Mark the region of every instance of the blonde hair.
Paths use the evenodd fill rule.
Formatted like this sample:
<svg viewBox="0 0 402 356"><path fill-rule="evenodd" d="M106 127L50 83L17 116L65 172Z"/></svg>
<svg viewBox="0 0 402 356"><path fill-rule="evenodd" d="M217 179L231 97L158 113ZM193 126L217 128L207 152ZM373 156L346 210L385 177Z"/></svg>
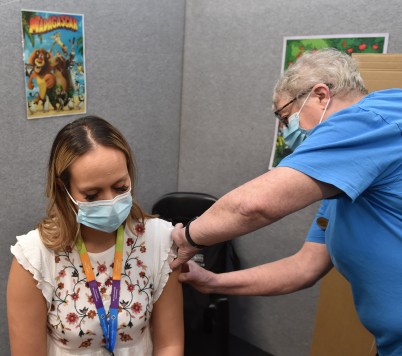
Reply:
<svg viewBox="0 0 402 356"><path fill-rule="evenodd" d="M77 222L73 204L67 195L66 188L70 190L70 174L69 167L76 159L94 148L96 144L114 148L123 152L125 156L132 187L135 187L135 161L129 145L121 133L104 119L94 116L87 116L76 120L62 128L57 134L52 146L48 166L48 174L46 190L46 195L48 199L47 215L38 225L42 241L49 248L56 251L62 250L74 243L80 232L80 226ZM144 222L146 218L154 217L152 215L144 213L140 207L135 201L134 194L134 189L132 189L133 204L126 222L130 229L134 230L134 222Z"/></svg>
<svg viewBox="0 0 402 356"><path fill-rule="evenodd" d="M306 92L315 85L319 83L323 83L329 85L332 94L337 96L350 95L366 95L368 92L365 87L356 62L351 56L334 48L327 48L319 50L304 52L300 58L286 70L275 86L273 96L274 111L275 109L275 103L281 98L286 97L289 99L298 97L302 93Z"/></svg>

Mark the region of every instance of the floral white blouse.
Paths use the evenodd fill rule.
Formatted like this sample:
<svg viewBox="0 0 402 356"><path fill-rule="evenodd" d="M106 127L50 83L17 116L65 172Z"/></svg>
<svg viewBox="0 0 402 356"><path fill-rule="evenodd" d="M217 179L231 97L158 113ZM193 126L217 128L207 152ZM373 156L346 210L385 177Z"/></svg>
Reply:
<svg viewBox="0 0 402 356"><path fill-rule="evenodd" d="M110 355L103 346L105 344L97 313L77 249L73 245L61 253L56 253L46 248L41 241L38 230L34 230L17 238L17 243L11 247L11 251L22 266L33 274L48 304L48 355L55 356L80 355ZM162 219L149 219L143 224L135 224L135 235L126 226L125 230L117 338L114 354L117 356L152 355L152 342L149 322L154 304L161 294L171 271L169 264L175 256L170 235L173 226ZM89 253L90 258L105 310L109 311L114 252L114 246L101 253Z"/></svg>

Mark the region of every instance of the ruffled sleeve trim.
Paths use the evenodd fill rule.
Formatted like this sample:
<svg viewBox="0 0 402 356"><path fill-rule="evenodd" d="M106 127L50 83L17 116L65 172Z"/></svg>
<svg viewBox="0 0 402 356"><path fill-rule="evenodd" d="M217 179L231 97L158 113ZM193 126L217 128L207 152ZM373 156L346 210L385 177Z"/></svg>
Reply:
<svg viewBox="0 0 402 356"><path fill-rule="evenodd" d="M154 302L156 302L162 293L165 286L169 278L170 274L173 271L170 267L170 263L176 258L177 254L177 249L172 240L170 245L164 252L162 258L163 263L161 271L161 275L159 284L159 288L155 291L154 298Z"/></svg>
<svg viewBox="0 0 402 356"><path fill-rule="evenodd" d="M55 260L54 252L45 247L42 242L38 230L33 230L25 235L17 236L17 243L10 248L11 252L21 266L32 274L34 279L38 282L37 286L41 291L47 303L48 309L50 309L54 287L52 283L52 275L54 270L54 258Z"/></svg>
<svg viewBox="0 0 402 356"><path fill-rule="evenodd" d="M154 251L154 264L155 268L154 273L154 291L153 302L155 303L162 293L172 271L170 264L177 255L177 249L171 237L171 233L173 229L172 223L156 218L147 220L146 225L147 233L151 233L147 237L147 239L152 239L152 243Z"/></svg>

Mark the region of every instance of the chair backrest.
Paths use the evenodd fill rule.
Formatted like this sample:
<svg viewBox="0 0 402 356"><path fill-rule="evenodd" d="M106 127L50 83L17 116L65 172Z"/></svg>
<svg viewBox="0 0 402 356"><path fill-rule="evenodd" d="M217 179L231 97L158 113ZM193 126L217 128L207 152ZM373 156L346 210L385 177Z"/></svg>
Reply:
<svg viewBox="0 0 402 356"><path fill-rule="evenodd" d="M184 323L186 332L185 341L185 355L198 356L228 356L229 312L227 296L212 294L202 294L184 283L183 288L184 310ZM152 208L152 214L158 214L161 219L169 221L174 225L178 223L185 225L192 219L201 215L215 203L217 198L209 194L193 192L174 192L163 195L155 202ZM198 251L193 260L206 269L217 273L225 272L227 268L227 255L234 256L234 251L229 241L206 247Z"/></svg>
<svg viewBox="0 0 402 356"><path fill-rule="evenodd" d="M192 219L199 216L216 202L217 198L209 194L193 192L173 192L164 195L155 202L152 208L152 214L158 214L163 219L170 221L174 225L177 223L182 223L185 225Z"/></svg>
<svg viewBox="0 0 402 356"><path fill-rule="evenodd" d="M153 205L152 210L152 214L158 214L160 218L169 221L174 225L178 223L185 225L192 219L201 215L213 205L218 199L210 194L194 192L171 192L160 197ZM227 263L230 263L232 269L239 269L239 260L230 241L228 241L207 247L199 251L192 259L203 267L216 273L221 273L227 271L228 267Z"/></svg>

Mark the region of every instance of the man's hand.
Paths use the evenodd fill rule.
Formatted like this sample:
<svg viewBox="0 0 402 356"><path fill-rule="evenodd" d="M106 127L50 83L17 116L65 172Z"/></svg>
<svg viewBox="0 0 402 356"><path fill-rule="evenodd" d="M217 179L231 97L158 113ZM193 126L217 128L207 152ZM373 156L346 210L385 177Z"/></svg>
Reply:
<svg viewBox="0 0 402 356"><path fill-rule="evenodd" d="M172 231L172 237L175 243L178 248L178 253L177 258L169 265L173 270L175 269L184 263L190 260L200 249L191 246L187 241L185 235L185 230L182 223L177 223Z"/></svg>
<svg viewBox="0 0 402 356"><path fill-rule="evenodd" d="M195 289L200 292L205 294L209 294L213 292L213 289L211 283L215 274L212 272L205 269L201 267L194 261L191 260L183 265L182 272L179 276L179 281L186 283L190 285Z"/></svg>

